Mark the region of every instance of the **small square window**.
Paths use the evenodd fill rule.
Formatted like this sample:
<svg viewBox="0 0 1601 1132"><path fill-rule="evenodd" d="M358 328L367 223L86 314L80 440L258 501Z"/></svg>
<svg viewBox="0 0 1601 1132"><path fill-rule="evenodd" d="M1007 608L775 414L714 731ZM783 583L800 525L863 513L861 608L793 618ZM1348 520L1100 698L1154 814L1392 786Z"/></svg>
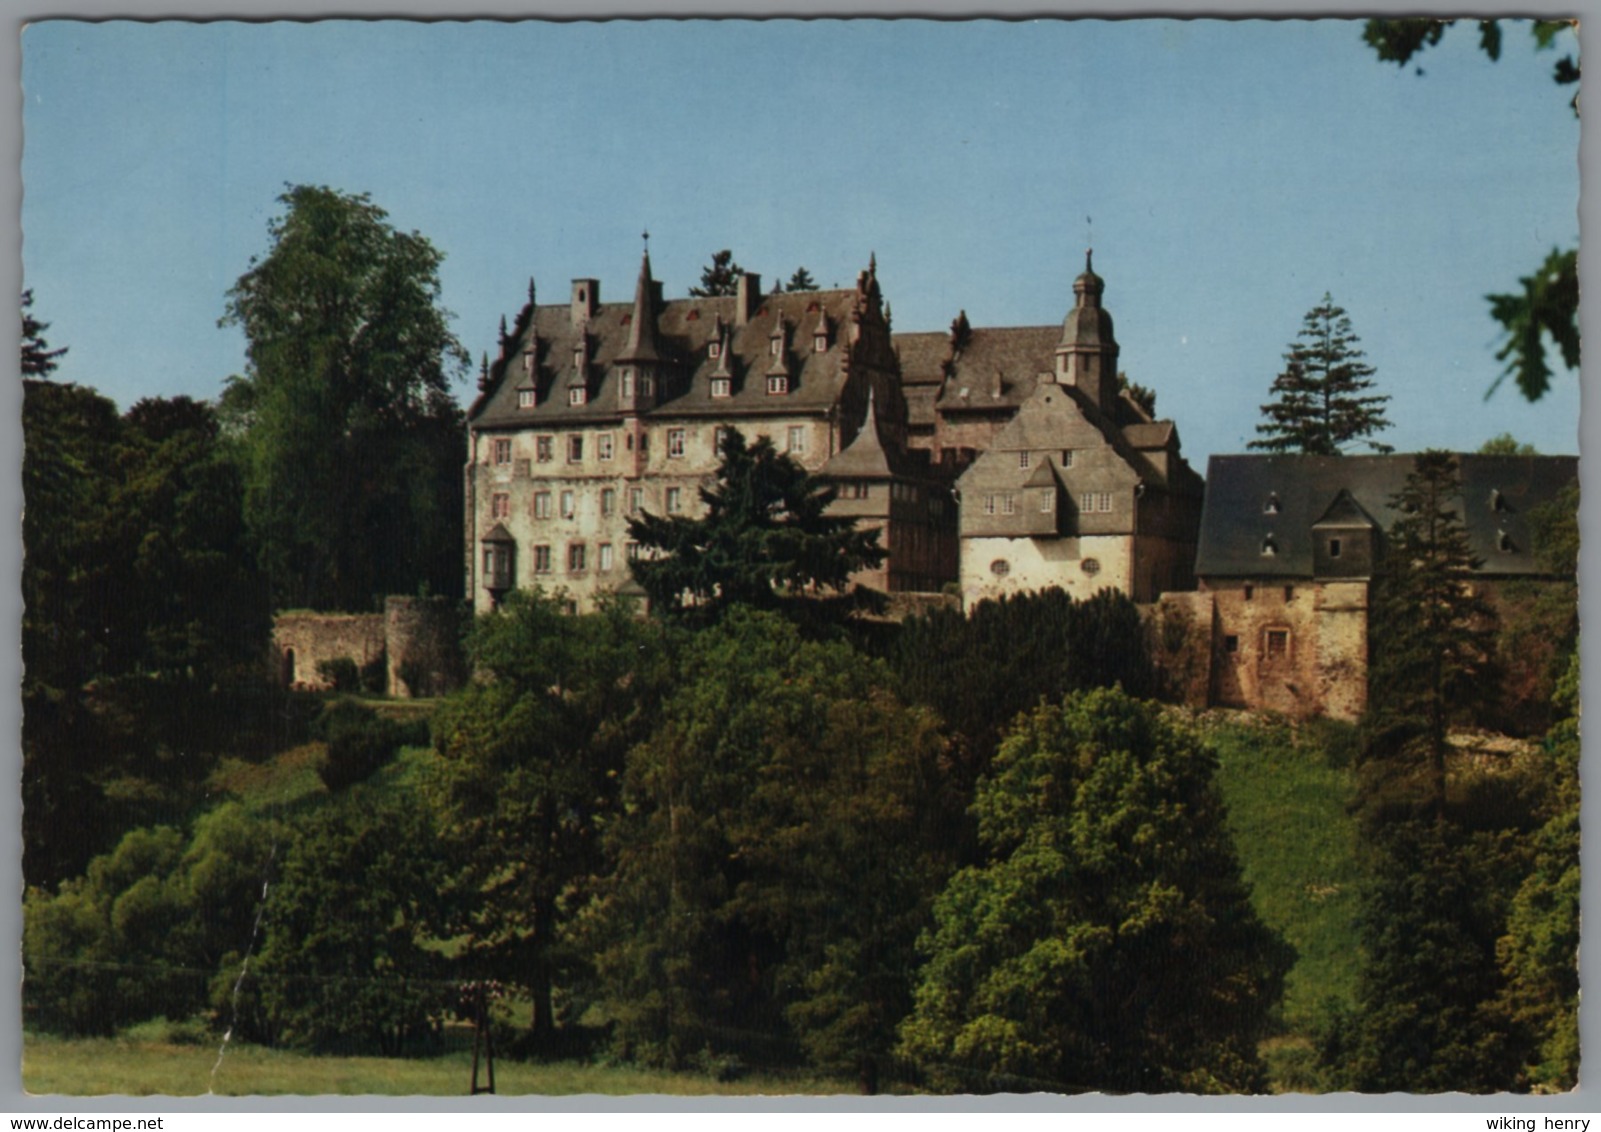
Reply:
<svg viewBox="0 0 1601 1132"><path fill-rule="evenodd" d="M1264 631L1264 652L1267 658L1271 659L1288 657L1290 642L1290 634L1288 629L1278 628L1271 628Z"/></svg>
<svg viewBox="0 0 1601 1132"><path fill-rule="evenodd" d="M585 387L581 386L574 386L569 389L569 402L570 406L581 406L587 403L587 391Z"/></svg>
<svg viewBox="0 0 1601 1132"><path fill-rule="evenodd" d="M539 519L547 519L551 517L551 493L547 491L535 492L534 499L534 518Z"/></svg>
<svg viewBox="0 0 1601 1132"><path fill-rule="evenodd" d="M725 378L713 378L711 381L711 396L715 398L726 398L731 396L731 379Z"/></svg>
<svg viewBox="0 0 1601 1132"><path fill-rule="evenodd" d="M667 438L667 452L668 458L681 458L685 455L686 447L686 430L682 428L668 429Z"/></svg>
<svg viewBox="0 0 1601 1132"><path fill-rule="evenodd" d="M718 359L721 355L721 343L715 340L708 343L708 357L712 359Z"/></svg>
<svg viewBox="0 0 1601 1132"><path fill-rule="evenodd" d="M767 391L769 395L783 395L788 393L788 377L780 375L768 376L767 383Z"/></svg>
<svg viewBox="0 0 1601 1132"><path fill-rule="evenodd" d="M518 392L518 407L521 409L528 409L535 408L537 402L536 391L532 389L520 389Z"/></svg>
<svg viewBox="0 0 1601 1132"><path fill-rule="evenodd" d="M495 465L509 465L512 461L512 441L508 438L498 438L493 441L493 461Z"/></svg>
<svg viewBox="0 0 1601 1132"><path fill-rule="evenodd" d="M584 438L580 435L573 435L568 438L568 449L567 458L569 463L581 462L583 458Z"/></svg>
<svg viewBox="0 0 1601 1132"><path fill-rule="evenodd" d="M1227 653L1235 653L1238 651L1239 639L1237 635L1226 635L1224 638L1224 651Z"/></svg>
<svg viewBox="0 0 1601 1132"><path fill-rule="evenodd" d="M554 442L554 437L546 435L536 437L536 460L541 463L548 463L553 460Z"/></svg>

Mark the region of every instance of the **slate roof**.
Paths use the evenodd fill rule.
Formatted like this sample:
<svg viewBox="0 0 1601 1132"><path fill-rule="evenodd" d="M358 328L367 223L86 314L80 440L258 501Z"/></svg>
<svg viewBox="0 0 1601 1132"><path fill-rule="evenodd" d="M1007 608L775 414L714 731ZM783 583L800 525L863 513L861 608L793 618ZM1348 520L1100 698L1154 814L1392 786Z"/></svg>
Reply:
<svg viewBox="0 0 1601 1132"><path fill-rule="evenodd" d="M1196 564L1197 577L1313 577L1313 524L1344 525L1364 513L1382 530L1388 530L1400 514L1389 504L1415 466L1412 455L1326 457L1235 455L1210 458ZM1577 456L1490 456L1466 454L1458 456L1462 493L1458 512L1467 528L1471 551L1482 564L1477 572L1488 576L1538 576L1543 572L1532 551L1530 514L1578 476ZM1262 542L1271 535L1278 552L1270 556L1261 554Z"/></svg>
<svg viewBox="0 0 1601 1132"><path fill-rule="evenodd" d="M731 417L825 411L838 400L844 382L850 320L861 296L855 288L763 296L746 326L734 328L735 296L675 299L658 305L655 335L630 343L636 303L601 303L587 323L590 362L585 405L569 405L568 391L579 334L568 303L537 306L516 333L503 362L495 362L496 384L472 406L468 417L477 428L534 428L612 419L619 416L617 362L643 349L658 353L670 375L658 404L643 415ZM724 327L731 337L733 396L713 399L710 380L719 362L708 357L707 345ZM765 377L774 364L768 346L777 319L784 321L790 393L769 395ZM538 405L529 409L518 408L518 390L530 387L522 359L531 334L538 334ZM830 337L826 352L814 352L813 334L820 318L826 318Z"/></svg>
<svg viewBox="0 0 1601 1132"><path fill-rule="evenodd" d="M1039 373L1054 371L1055 350L1061 339L1061 328L1057 326L973 329L969 340L953 361L950 379L937 402L939 411L946 413L970 411L1013 411L1033 393Z"/></svg>

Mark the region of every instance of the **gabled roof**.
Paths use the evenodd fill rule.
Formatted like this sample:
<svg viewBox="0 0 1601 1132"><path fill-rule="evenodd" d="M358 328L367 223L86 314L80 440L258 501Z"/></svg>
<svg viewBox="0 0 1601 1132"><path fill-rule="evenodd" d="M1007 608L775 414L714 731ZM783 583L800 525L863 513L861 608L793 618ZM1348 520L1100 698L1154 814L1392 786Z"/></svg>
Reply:
<svg viewBox="0 0 1601 1132"><path fill-rule="evenodd" d="M1354 529L1377 529L1379 525L1365 509L1357 502L1348 489L1342 487L1322 516L1313 523L1313 528Z"/></svg>
<svg viewBox="0 0 1601 1132"><path fill-rule="evenodd" d="M1415 466L1412 455L1322 457L1287 455L1213 456L1209 464L1196 567L1199 577L1311 577L1313 573L1312 527L1357 521L1359 514L1386 532L1399 515L1390 504ZM1458 507L1473 555L1483 563L1477 572L1491 576L1540 575L1541 567L1532 552L1530 512L1553 499L1577 474L1576 456L1486 456L1466 453L1458 457L1462 493ZM1265 539L1271 536L1277 551L1272 556L1260 553Z"/></svg>
<svg viewBox="0 0 1601 1132"><path fill-rule="evenodd" d="M944 412L1014 410L1024 402L1034 390L1039 374L1054 371L1054 351L1061 334L1060 328L1054 326L973 329L967 343L953 358L949 379L938 401L938 410Z"/></svg>

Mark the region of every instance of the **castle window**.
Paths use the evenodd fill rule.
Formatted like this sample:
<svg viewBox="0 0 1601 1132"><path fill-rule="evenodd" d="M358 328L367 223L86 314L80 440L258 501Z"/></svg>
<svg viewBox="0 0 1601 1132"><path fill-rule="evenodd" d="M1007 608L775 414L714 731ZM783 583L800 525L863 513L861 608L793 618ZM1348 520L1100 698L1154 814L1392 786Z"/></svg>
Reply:
<svg viewBox="0 0 1601 1132"><path fill-rule="evenodd" d="M602 572L609 572L613 567L613 547L611 543L601 543L598 548L598 569Z"/></svg>
<svg viewBox="0 0 1601 1132"><path fill-rule="evenodd" d="M721 357L721 342L713 340L708 345L708 357L712 359L717 359Z"/></svg>
<svg viewBox="0 0 1601 1132"><path fill-rule="evenodd" d="M512 588L514 571L513 560L515 546L503 543L489 543L483 547L483 570L485 578L485 588L492 590L506 590Z"/></svg>
<svg viewBox="0 0 1601 1132"><path fill-rule="evenodd" d="M1342 542L1340 538L1330 538L1328 542L1328 554L1331 559L1337 559L1341 557L1342 551Z"/></svg>
<svg viewBox="0 0 1601 1132"><path fill-rule="evenodd" d="M667 456L674 459L684 457L686 448L686 430L682 428L674 428L667 431Z"/></svg>
<svg viewBox="0 0 1601 1132"><path fill-rule="evenodd" d="M984 500L983 508L985 515L994 515L996 512L996 497L993 495L987 495Z"/></svg>
<svg viewBox="0 0 1601 1132"><path fill-rule="evenodd" d="M569 404L572 406L581 406L587 403L587 390L582 386L574 386L569 389Z"/></svg>
<svg viewBox="0 0 1601 1132"><path fill-rule="evenodd" d="M781 335L775 333L770 342L770 354L775 357L779 356L782 351L782 339Z"/></svg>
<svg viewBox="0 0 1601 1132"><path fill-rule="evenodd" d="M585 543L570 543L568 549L568 571L572 573L582 572L586 567L587 552Z"/></svg>
<svg viewBox="0 0 1601 1132"><path fill-rule="evenodd" d="M630 369L626 369L622 371L621 380L621 396L624 398L630 398L634 396L635 392L634 372Z"/></svg>
<svg viewBox="0 0 1601 1132"><path fill-rule="evenodd" d="M1293 600L1294 593L1294 589L1293 585L1286 585L1283 589L1284 600L1287 603Z"/></svg>
<svg viewBox="0 0 1601 1132"><path fill-rule="evenodd" d="M610 516L615 512L616 506L616 488L604 488L601 494L601 512L603 516Z"/></svg>
<svg viewBox="0 0 1601 1132"><path fill-rule="evenodd" d="M518 392L518 407L521 409L530 409L536 407L537 398L535 389L520 389Z"/></svg>
<svg viewBox="0 0 1601 1132"><path fill-rule="evenodd" d="M1276 493L1270 493L1264 503L1263 510L1264 514L1280 514L1280 503L1279 498Z"/></svg>
<svg viewBox="0 0 1601 1132"><path fill-rule="evenodd" d="M552 569L552 562L551 547L547 545L536 545L534 549L534 573L539 574L549 574Z"/></svg>
<svg viewBox="0 0 1601 1132"><path fill-rule="evenodd" d="M1030 451L1020 451L1018 454L1018 467L1021 469L1026 469L1030 467L1031 455Z"/></svg>
<svg viewBox="0 0 1601 1132"><path fill-rule="evenodd" d="M561 494L560 506L562 518L572 518L575 513L575 495L573 490L563 490Z"/></svg>
<svg viewBox="0 0 1601 1132"><path fill-rule="evenodd" d="M1074 450L1063 450L1061 453L1061 464L1063 468L1069 468L1073 466L1074 458Z"/></svg>
<svg viewBox="0 0 1601 1132"><path fill-rule="evenodd" d="M715 398L726 398L732 396L731 379L724 377L719 377L711 379L711 396Z"/></svg>
<svg viewBox="0 0 1601 1132"><path fill-rule="evenodd" d="M814 336L814 352L819 353L823 353L827 351L828 345L828 340L826 334L820 333Z"/></svg>
<svg viewBox="0 0 1601 1132"><path fill-rule="evenodd" d="M1051 513L1054 509L1054 491L1048 488L1041 491L1039 494L1040 512L1044 513Z"/></svg>
<svg viewBox="0 0 1601 1132"><path fill-rule="evenodd" d="M1015 496L1011 493L1005 493L1002 497L1002 514L1011 515L1015 513Z"/></svg>
<svg viewBox="0 0 1601 1132"><path fill-rule="evenodd" d="M1278 552L1278 546L1275 537L1270 534L1263 539L1260 552L1262 556L1275 556Z"/></svg>
<svg viewBox="0 0 1601 1132"><path fill-rule="evenodd" d="M645 376L640 379L640 387L641 393L644 397L648 398L653 395L653 380L649 376Z"/></svg>
<svg viewBox="0 0 1601 1132"><path fill-rule="evenodd" d="M1499 489L1491 489L1489 500L1490 509L1496 512L1505 511L1507 507L1503 496Z"/></svg>
<svg viewBox="0 0 1601 1132"><path fill-rule="evenodd" d="M1235 653L1238 651L1239 639L1237 635L1226 635L1224 638L1224 651L1227 653Z"/></svg>
<svg viewBox="0 0 1601 1132"><path fill-rule="evenodd" d="M787 451L791 453L800 454L805 452L806 444L805 426L789 426L787 433Z"/></svg>
<svg viewBox="0 0 1601 1132"><path fill-rule="evenodd" d="M1249 584L1243 585L1243 598L1246 602L1252 600L1254 593L1254 587Z"/></svg>
<svg viewBox="0 0 1601 1132"><path fill-rule="evenodd" d="M1269 659L1282 659L1289 657L1290 647L1290 631L1286 628L1269 628L1264 631L1264 656Z"/></svg>
<svg viewBox="0 0 1601 1132"><path fill-rule="evenodd" d="M1081 570L1087 575L1092 577L1100 573L1101 565L1096 557L1084 558L1081 564Z"/></svg>
<svg viewBox="0 0 1601 1132"><path fill-rule="evenodd" d="M569 437L567 460L570 463L582 462L584 442L582 435L573 435Z"/></svg>
<svg viewBox="0 0 1601 1132"><path fill-rule="evenodd" d="M597 438L597 455L600 460L608 461L614 458L614 436L610 433L602 433Z"/></svg>
<svg viewBox="0 0 1601 1132"><path fill-rule="evenodd" d="M671 514L675 514L681 511L681 505L682 495L681 488L674 486L666 488L665 498L666 511Z"/></svg>
<svg viewBox="0 0 1601 1132"><path fill-rule="evenodd" d="M548 463L553 460L554 438L548 435L536 437L536 458L539 463Z"/></svg>
<svg viewBox="0 0 1601 1132"><path fill-rule="evenodd" d="M630 541L625 544L625 554L627 559L631 561L636 560L640 557L639 543Z"/></svg>
<svg viewBox="0 0 1601 1132"><path fill-rule="evenodd" d="M643 513L644 507L644 489L639 487L630 488L629 504L630 508L630 514L637 515Z"/></svg>
<svg viewBox="0 0 1601 1132"><path fill-rule="evenodd" d="M789 389L788 377L783 375L774 375L767 378L767 391L769 395L786 395Z"/></svg>
<svg viewBox="0 0 1601 1132"><path fill-rule="evenodd" d="M990 565L990 569L992 574L997 577L1006 577L1010 572L1010 565L1008 561L1004 559L996 559Z"/></svg>
<svg viewBox="0 0 1601 1132"><path fill-rule="evenodd" d="M1497 531L1497 546L1499 551L1504 552L1514 552L1516 548L1506 530L1502 529Z"/></svg>
<svg viewBox="0 0 1601 1132"><path fill-rule="evenodd" d="M551 494L547 490L534 493L534 518L539 519L547 519L551 517Z"/></svg>
<svg viewBox="0 0 1601 1132"><path fill-rule="evenodd" d="M492 519L498 520L510 518L510 496L506 493L494 493L491 498L491 511Z"/></svg>
<svg viewBox="0 0 1601 1132"><path fill-rule="evenodd" d="M517 479L525 479L531 477L531 461L527 458L517 458L514 463L514 473Z"/></svg>
<svg viewBox="0 0 1601 1132"><path fill-rule="evenodd" d="M493 464L498 465L509 465L512 461L512 441L508 438L498 438L493 441L492 452Z"/></svg>

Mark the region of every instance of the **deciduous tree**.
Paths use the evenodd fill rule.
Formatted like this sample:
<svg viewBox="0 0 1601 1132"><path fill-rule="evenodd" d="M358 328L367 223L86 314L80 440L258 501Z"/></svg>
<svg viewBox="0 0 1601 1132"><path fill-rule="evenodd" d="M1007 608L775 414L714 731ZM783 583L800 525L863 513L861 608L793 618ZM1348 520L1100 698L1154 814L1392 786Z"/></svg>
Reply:
<svg viewBox="0 0 1601 1132"><path fill-rule="evenodd" d="M377 595L426 589L445 594L460 592L461 469L465 453L460 411L450 397L450 381L465 371L469 359L448 326L450 314L439 306L441 255L422 235L397 231L368 196L306 185L292 186L278 199L286 211L268 224L271 249L241 276L229 293L223 324L240 326L248 342L247 375L232 378L224 402L237 422L247 486L246 511L258 556L272 579L276 606L367 610Z"/></svg>

